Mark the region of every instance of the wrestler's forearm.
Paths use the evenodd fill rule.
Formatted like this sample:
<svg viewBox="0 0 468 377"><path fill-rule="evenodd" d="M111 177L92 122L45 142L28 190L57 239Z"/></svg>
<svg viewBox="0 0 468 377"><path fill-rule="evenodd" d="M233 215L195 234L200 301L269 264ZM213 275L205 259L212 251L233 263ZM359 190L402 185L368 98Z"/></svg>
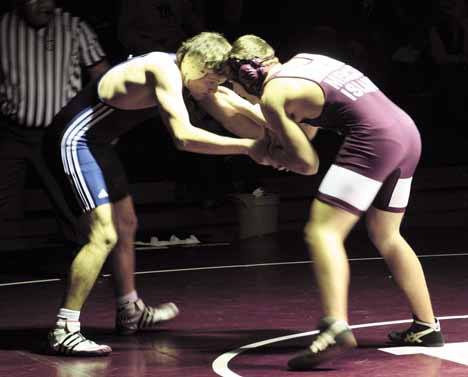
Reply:
<svg viewBox="0 0 468 377"><path fill-rule="evenodd" d="M313 159L309 159L308 161L312 161L314 162L305 164L304 161L299 161L296 159L291 159L290 155L280 146L277 146L269 149L271 158L274 162L276 166L284 167L287 170L303 175L313 175L317 173L319 165L319 159L318 155L313 147L312 148Z"/></svg>
<svg viewBox="0 0 468 377"><path fill-rule="evenodd" d="M178 149L186 151L205 154L226 155L248 154L254 142L254 139L240 138L234 138L221 136L196 127L191 127L184 130L183 133L179 134L175 142Z"/></svg>

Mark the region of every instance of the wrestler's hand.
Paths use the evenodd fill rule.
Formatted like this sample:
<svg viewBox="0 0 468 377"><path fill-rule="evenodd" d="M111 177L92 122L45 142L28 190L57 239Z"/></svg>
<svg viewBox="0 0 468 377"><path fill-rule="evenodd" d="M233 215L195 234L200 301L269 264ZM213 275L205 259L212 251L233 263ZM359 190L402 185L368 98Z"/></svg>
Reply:
<svg viewBox="0 0 468 377"><path fill-rule="evenodd" d="M270 165L276 169L280 171L284 171L288 172L290 170L280 161L284 161L284 149L281 144L278 137L272 130L266 129L267 134L270 139L268 146L267 155L268 153L268 158L271 162Z"/></svg>
<svg viewBox="0 0 468 377"><path fill-rule="evenodd" d="M269 165L268 153L268 149L269 139L270 138L264 137L263 138L255 140L252 144L252 145L248 152L249 157L250 157L257 163L263 165Z"/></svg>
<svg viewBox="0 0 468 377"><path fill-rule="evenodd" d="M255 161L259 164L271 166L276 169L281 170L288 170L282 166L275 161L271 152L275 146L278 147L275 141L276 141L271 132L266 132L263 138L256 140L253 145L249 152L249 156Z"/></svg>

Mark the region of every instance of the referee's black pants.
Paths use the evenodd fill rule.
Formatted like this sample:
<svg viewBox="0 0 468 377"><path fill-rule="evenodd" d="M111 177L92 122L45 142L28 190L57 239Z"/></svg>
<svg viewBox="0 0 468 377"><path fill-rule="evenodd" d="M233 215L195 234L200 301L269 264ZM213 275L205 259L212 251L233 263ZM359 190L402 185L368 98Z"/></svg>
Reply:
<svg viewBox="0 0 468 377"><path fill-rule="evenodd" d="M60 186L54 178L42 147L46 128L28 128L19 126L4 118L0 118L0 225L3 221L6 226L0 226L0 238L7 238L12 237L11 230L20 231L20 223L24 216L24 197L27 172L30 167L35 171L52 204L62 236L67 240L74 241L77 234L77 219L67 204Z"/></svg>

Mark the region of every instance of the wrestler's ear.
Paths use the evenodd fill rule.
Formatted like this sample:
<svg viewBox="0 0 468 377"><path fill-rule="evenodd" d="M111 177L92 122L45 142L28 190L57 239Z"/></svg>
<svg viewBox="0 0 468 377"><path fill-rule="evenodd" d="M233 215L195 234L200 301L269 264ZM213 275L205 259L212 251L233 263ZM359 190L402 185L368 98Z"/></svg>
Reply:
<svg viewBox="0 0 468 377"><path fill-rule="evenodd" d="M238 81L238 75L239 67L238 60L233 58L228 58L224 63L220 65L218 69L220 74L221 74L226 77L229 81Z"/></svg>

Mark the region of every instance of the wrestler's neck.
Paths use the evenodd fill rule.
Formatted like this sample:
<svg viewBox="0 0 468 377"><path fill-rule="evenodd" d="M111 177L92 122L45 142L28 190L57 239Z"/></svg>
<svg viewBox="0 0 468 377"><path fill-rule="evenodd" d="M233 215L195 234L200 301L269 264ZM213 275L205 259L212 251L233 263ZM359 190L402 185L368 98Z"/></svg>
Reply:
<svg viewBox="0 0 468 377"><path fill-rule="evenodd" d="M267 81L281 69L282 65L283 64L278 62L272 64L267 67L267 73L265 79L265 81Z"/></svg>

